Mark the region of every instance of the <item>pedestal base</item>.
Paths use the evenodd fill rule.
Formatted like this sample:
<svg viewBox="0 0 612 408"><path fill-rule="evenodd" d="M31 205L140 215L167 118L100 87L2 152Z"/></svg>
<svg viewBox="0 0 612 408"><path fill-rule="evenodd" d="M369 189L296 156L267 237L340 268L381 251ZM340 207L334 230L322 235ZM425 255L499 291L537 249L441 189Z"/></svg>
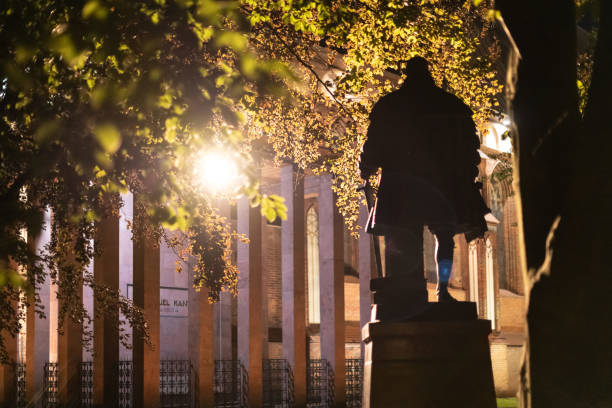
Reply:
<svg viewBox="0 0 612 408"><path fill-rule="evenodd" d="M490 330L490 322L486 320L473 320L469 321L419 321L397 322L373 322L364 327L362 334L366 346L363 403L363 408L384 408L399 407L422 408L495 408L496 404L488 337Z"/></svg>

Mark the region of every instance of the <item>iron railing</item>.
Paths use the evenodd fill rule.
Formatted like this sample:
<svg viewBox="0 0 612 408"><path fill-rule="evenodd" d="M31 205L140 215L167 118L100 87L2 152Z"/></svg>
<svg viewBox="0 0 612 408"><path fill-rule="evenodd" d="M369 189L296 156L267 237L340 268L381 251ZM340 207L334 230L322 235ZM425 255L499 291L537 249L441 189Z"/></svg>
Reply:
<svg viewBox="0 0 612 408"><path fill-rule="evenodd" d="M165 408L190 408L194 405L193 396L193 375L191 363L187 360L161 360L160 365L160 407ZM118 366L119 386L118 398L119 408L131 408L133 404L133 361L120 361ZM57 399L58 383L57 363L45 363L44 368L43 408L55 408L59 405ZM93 362L81 362L81 408L87 408L93 407Z"/></svg>
<svg viewBox="0 0 612 408"><path fill-rule="evenodd" d="M119 408L131 408L133 405L133 398L132 400L133 392L133 366L132 361L124 361L119 361L118 368L119 388L118 392L119 402Z"/></svg>
<svg viewBox="0 0 612 408"><path fill-rule="evenodd" d="M335 397L334 374L330 364L326 359L312 359L307 361L307 406L310 408L327 408L333 407Z"/></svg>
<svg viewBox="0 0 612 408"><path fill-rule="evenodd" d="M194 406L194 384L195 378L192 365L189 360L161 360L160 365L160 400L162 408L189 408ZM248 408L248 374L240 361L224 360L215 360L214 389L215 406L221 408ZM294 406L294 382L292 370L286 359L263 359L262 371L264 408L288 408ZM334 385L334 374L328 360L309 360L307 367L307 404L309 408L325 408L333 406L335 390ZM345 364L346 382L346 408L361 408L363 386L363 359L347 359ZM129 408L133 407L133 370L131 361L120 361L118 366L119 386L119 408ZM57 408L58 381L57 376L57 363L45 363L44 368L44 387L42 403L43 408ZM81 407L86 408L93 406L93 362L82 362L81 367ZM25 364L18 364L16 368L17 381L18 407L25 406Z"/></svg>
<svg viewBox="0 0 612 408"><path fill-rule="evenodd" d="M57 405L58 381L58 364L55 362L47 362L44 366L44 384L43 397L42 402L43 408L56 408L58 404Z"/></svg>
<svg viewBox="0 0 612 408"><path fill-rule="evenodd" d="M162 360L160 363L160 402L162 408L189 408L193 406L192 389L193 391L193 376L192 374L193 368L189 360Z"/></svg>
<svg viewBox="0 0 612 408"><path fill-rule="evenodd" d="M93 408L93 361L88 361L86 362L81 362L81 408Z"/></svg>
<svg viewBox="0 0 612 408"><path fill-rule="evenodd" d="M237 408L248 408L248 374L245 368L240 361L232 360L215 360L214 391L215 407L222 408L228 407Z"/></svg>
<svg viewBox="0 0 612 408"><path fill-rule="evenodd" d="M347 408L360 408L362 405L363 379L363 359L345 359L345 399Z"/></svg>
<svg viewBox="0 0 612 408"><path fill-rule="evenodd" d="M266 408L291 408L294 404L294 394L293 373L287 359L264 359L262 363L263 406Z"/></svg>
<svg viewBox="0 0 612 408"><path fill-rule="evenodd" d="M16 407L21 408L26 406L25 390L26 384L26 368L25 363L18 363L15 365L16 397Z"/></svg>

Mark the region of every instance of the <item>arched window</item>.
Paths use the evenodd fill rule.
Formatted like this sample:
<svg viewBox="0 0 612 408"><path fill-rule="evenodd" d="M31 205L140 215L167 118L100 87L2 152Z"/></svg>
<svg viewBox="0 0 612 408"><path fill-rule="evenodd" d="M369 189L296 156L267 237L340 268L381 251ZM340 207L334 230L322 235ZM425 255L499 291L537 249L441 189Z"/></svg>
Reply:
<svg viewBox="0 0 612 408"><path fill-rule="evenodd" d="M495 327L495 304L494 281L494 271L493 248L491 242L488 237L486 240L485 264L486 274L486 295L487 303L486 305L487 319L491 321L491 326L493 330Z"/></svg>
<svg viewBox="0 0 612 408"><path fill-rule="evenodd" d="M478 260L476 243L472 242L469 246L469 289L470 301L475 302L477 308L478 314L480 309L479 305L478 274Z"/></svg>
<svg viewBox="0 0 612 408"><path fill-rule="evenodd" d="M319 243L318 220L318 215L314 207L310 207L307 212L306 221L307 258L308 290L308 317L309 323L320 323L320 298L319 275Z"/></svg>

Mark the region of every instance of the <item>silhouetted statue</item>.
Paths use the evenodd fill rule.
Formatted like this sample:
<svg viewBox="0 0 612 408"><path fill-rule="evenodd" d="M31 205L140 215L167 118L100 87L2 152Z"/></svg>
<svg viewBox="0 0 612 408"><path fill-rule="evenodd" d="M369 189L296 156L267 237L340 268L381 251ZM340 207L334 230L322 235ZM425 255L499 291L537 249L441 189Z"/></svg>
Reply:
<svg viewBox="0 0 612 408"><path fill-rule="evenodd" d="M480 145L470 109L456 97L436 86L428 69L427 61L419 56L407 61L404 81L401 88L381 98L372 109L369 128L360 163L361 176L366 179L382 166L382 176L375 204L371 210L367 228L367 232L385 236L386 275L404 281L411 280L424 288L412 292L426 297L422 263L422 231L425 224L435 236L438 284L437 291L439 301L455 301L447 291L453 260L453 235L464 232L468 242L483 235L487 228L484 216L489 210L484 203L479 191L481 184L476 182L480 157L477 150Z"/></svg>

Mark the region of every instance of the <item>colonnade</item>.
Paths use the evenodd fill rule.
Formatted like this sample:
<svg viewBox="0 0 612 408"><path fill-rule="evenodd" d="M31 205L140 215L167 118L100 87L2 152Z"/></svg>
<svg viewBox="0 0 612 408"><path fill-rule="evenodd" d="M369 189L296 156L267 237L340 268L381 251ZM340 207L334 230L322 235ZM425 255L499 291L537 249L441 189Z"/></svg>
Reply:
<svg viewBox="0 0 612 408"><path fill-rule="evenodd" d="M288 211L281 227L282 318L282 355L293 370L295 403L299 408L306 405L306 369L307 365L304 208L305 182L292 165L285 165L280 169L278 191L286 200ZM249 407L256 408L262 406L262 360L267 357L267 333L262 255L263 220L259 208L251 208L246 197L237 201L237 232L248 235L250 243L237 242L237 265L240 270L237 301L237 357L248 371ZM343 221L335 205L330 174L311 178L311 185L315 185L319 211L320 326L321 358L328 361L335 373L335 406L344 406L344 365L345 353ZM46 318L37 317L32 306L27 310L25 358L25 401L40 402L43 391L43 364L47 361L58 361L58 402L62 407L77 404L80 394L83 325L66 318L60 332L56 335L57 307L63 307L61 298L54 306L55 290L46 279L38 294L46 308ZM151 238L136 234L132 244L131 265L133 280L133 303L144 311L150 343L146 344L141 333L132 333L133 407L156 407L160 405L160 245ZM196 406L211 408L214 404L214 360L232 360L232 301L230 293L224 292L216 305L209 305L205 289L197 293L189 284L188 295L188 353L196 373ZM117 326L119 311L99 314L100 303L94 298L93 351L93 400L96 407L117 407L119 382L117 369L120 358L119 333ZM104 248L93 260L94 281L113 290L120 290L120 269L124 267L122 251L129 247L120 228L120 216L100 220L97 230L97 240ZM362 325L370 319L369 279L372 268L369 237L363 234L359 242L360 307ZM16 399L14 366L3 366L0 384L0 406L10 406ZM15 338L4 335L7 350L15 361L19 360ZM41 249L49 240L48 227L33 244ZM220 211L229 217L229 205L220 205ZM134 230L138 232L137 217L133 217ZM367 214L363 210L360 216L362 225ZM47 224L52 222L47 213Z"/></svg>

